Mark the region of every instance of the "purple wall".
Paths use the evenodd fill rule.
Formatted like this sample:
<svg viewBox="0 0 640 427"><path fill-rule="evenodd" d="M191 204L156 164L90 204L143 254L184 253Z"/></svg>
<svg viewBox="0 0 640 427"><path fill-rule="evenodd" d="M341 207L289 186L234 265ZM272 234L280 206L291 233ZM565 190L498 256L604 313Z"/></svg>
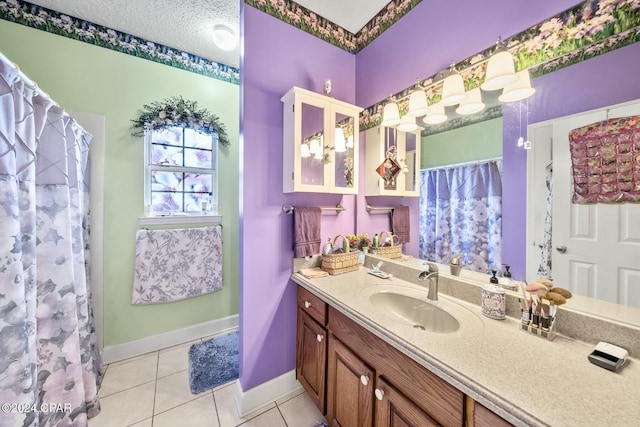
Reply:
<svg viewBox="0 0 640 427"><path fill-rule="evenodd" d="M530 124L599 108L640 98L640 86L637 82L637 77L640 66L640 43L631 45L532 80L532 84L537 90L528 102ZM503 109L503 201L504 205L503 228L503 261L511 264L515 279L523 279L526 269L526 151L517 147L516 141L520 135L518 103L514 103Z"/></svg>
<svg viewBox="0 0 640 427"><path fill-rule="evenodd" d="M240 381L244 391L293 369L295 365L296 287L288 280L292 270L292 228L293 216L282 213L282 204L318 206L333 206L341 202L348 210L338 215L329 213L323 215L322 229L323 241L329 236L354 232L355 226L355 197L323 194L282 194L282 135L283 109L280 98L294 85L322 93L325 79L331 79L333 87L332 95L347 102L355 103L355 56L337 48L251 7L244 5L243 16L244 52L242 66L242 95L243 111L241 119L243 146L243 190L241 212L241 305L240 316L241 348Z"/></svg>

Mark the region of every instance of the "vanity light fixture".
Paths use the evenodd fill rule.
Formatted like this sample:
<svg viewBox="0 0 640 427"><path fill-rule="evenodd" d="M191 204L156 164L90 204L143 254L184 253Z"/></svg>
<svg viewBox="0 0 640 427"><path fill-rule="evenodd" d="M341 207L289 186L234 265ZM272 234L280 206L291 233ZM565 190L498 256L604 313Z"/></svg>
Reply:
<svg viewBox="0 0 640 427"><path fill-rule="evenodd" d="M381 125L383 126L390 127L397 125L400 121L400 117L398 105L395 101L391 100L385 106L383 112L383 117Z"/></svg>
<svg viewBox="0 0 640 427"><path fill-rule="evenodd" d="M412 132L418 129L418 124L417 126L415 116L409 115L411 114L406 114L401 118L400 122L397 127L397 130L403 132Z"/></svg>
<svg viewBox="0 0 640 427"><path fill-rule="evenodd" d="M346 140L345 138L343 129L339 127L337 127L336 129L335 127L335 132L334 149L336 153L341 152L346 152Z"/></svg>
<svg viewBox="0 0 640 427"><path fill-rule="evenodd" d="M410 115L414 117L424 116L428 111L429 108L427 99L426 94L423 89L419 88L411 93L409 100L409 107L407 115Z"/></svg>
<svg viewBox="0 0 640 427"><path fill-rule="evenodd" d="M307 143L303 143L301 146L300 157L302 158L306 158L311 156L309 145Z"/></svg>
<svg viewBox="0 0 640 427"><path fill-rule="evenodd" d="M518 77L515 72L514 61L512 54L505 48L501 38L499 38L496 44L497 50L495 54L489 58L486 70L485 80L481 87L484 90L489 91L501 89L510 84L516 81Z"/></svg>
<svg viewBox="0 0 640 427"><path fill-rule="evenodd" d="M424 123L432 125L442 123L446 121L447 117L444 106L440 102L429 107L429 111L423 120Z"/></svg>
<svg viewBox="0 0 640 427"><path fill-rule="evenodd" d="M464 88L464 81L462 77L455 69L455 63L451 61L450 69L441 75L446 75L443 83L442 96L440 103L445 106L449 106L458 104L466 99L467 95Z"/></svg>
<svg viewBox="0 0 640 427"><path fill-rule="evenodd" d="M228 26L223 24L218 24L213 27L213 32L212 37L214 42L219 49L226 51L231 51L235 49L237 45L238 41L235 31Z"/></svg>
<svg viewBox="0 0 640 427"><path fill-rule="evenodd" d="M467 92L467 99L461 102L457 109L455 110L457 114L463 115L467 115L474 114L481 111L485 108L485 104L482 102L482 98L480 88L476 87L477 88L472 89Z"/></svg>
<svg viewBox="0 0 640 427"><path fill-rule="evenodd" d="M529 71L527 69L517 72L519 79L504 88L502 93L498 99L502 102L512 102L528 98L535 93L535 89L531 87Z"/></svg>
<svg viewBox="0 0 640 427"><path fill-rule="evenodd" d="M323 160L324 156L324 154L323 150L319 150L319 151L315 153L314 158L316 160Z"/></svg>

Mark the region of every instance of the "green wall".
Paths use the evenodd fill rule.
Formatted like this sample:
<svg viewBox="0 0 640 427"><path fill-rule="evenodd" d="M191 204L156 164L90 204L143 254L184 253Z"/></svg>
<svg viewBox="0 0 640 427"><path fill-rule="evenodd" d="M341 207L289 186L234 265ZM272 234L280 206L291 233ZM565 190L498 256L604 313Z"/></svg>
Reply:
<svg viewBox="0 0 640 427"><path fill-rule="evenodd" d="M66 110L106 116L106 131L104 201L104 346L112 346L239 313L239 242L238 186L239 168L238 144L239 122L239 86L79 42L16 24L0 20L0 50ZM224 288L219 292L173 303L136 306L131 304L135 249L134 245L139 216L143 215L143 139L131 136L130 120L138 115L142 105L176 95L193 100L217 115L226 126L231 140L231 148L219 152L219 195L220 213L223 217L223 254Z"/></svg>
<svg viewBox="0 0 640 427"><path fill-rule="evenodd" d="M422 137L421 156L421 169L478 160L502 156L502 144L503 138L502 117L497 118L436 134Z"/></svg>

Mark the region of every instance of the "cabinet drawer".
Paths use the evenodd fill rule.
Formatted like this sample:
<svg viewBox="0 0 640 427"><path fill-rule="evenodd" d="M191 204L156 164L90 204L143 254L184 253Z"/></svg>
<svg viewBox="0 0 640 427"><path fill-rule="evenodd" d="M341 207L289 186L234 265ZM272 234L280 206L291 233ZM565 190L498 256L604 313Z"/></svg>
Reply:
<svg viewBox="0 0 640 427"><path fill-rule="evenodd" d="M306 312L319 323L324 326L326 323L326 319L327 307L326 303L305 289L299 286L298 289L298 306Z"/></svg>

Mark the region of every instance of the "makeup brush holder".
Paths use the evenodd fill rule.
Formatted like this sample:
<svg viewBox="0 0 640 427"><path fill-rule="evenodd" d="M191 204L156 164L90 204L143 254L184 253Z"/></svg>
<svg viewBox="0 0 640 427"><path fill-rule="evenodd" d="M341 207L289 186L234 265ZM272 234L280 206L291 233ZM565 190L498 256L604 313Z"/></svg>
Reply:
<svg viewBox="0 0 640 427"><path fill-rule="evenodd" d="M554 339L556 335L556 331L555 327L556 323L556 317L550 318L544 318L540 315L532 315L532 317L528 323L523 319L522 321L521 328L522 330L546 339L550 341ZM548 321L548 327L546 325Z"/></svg>

